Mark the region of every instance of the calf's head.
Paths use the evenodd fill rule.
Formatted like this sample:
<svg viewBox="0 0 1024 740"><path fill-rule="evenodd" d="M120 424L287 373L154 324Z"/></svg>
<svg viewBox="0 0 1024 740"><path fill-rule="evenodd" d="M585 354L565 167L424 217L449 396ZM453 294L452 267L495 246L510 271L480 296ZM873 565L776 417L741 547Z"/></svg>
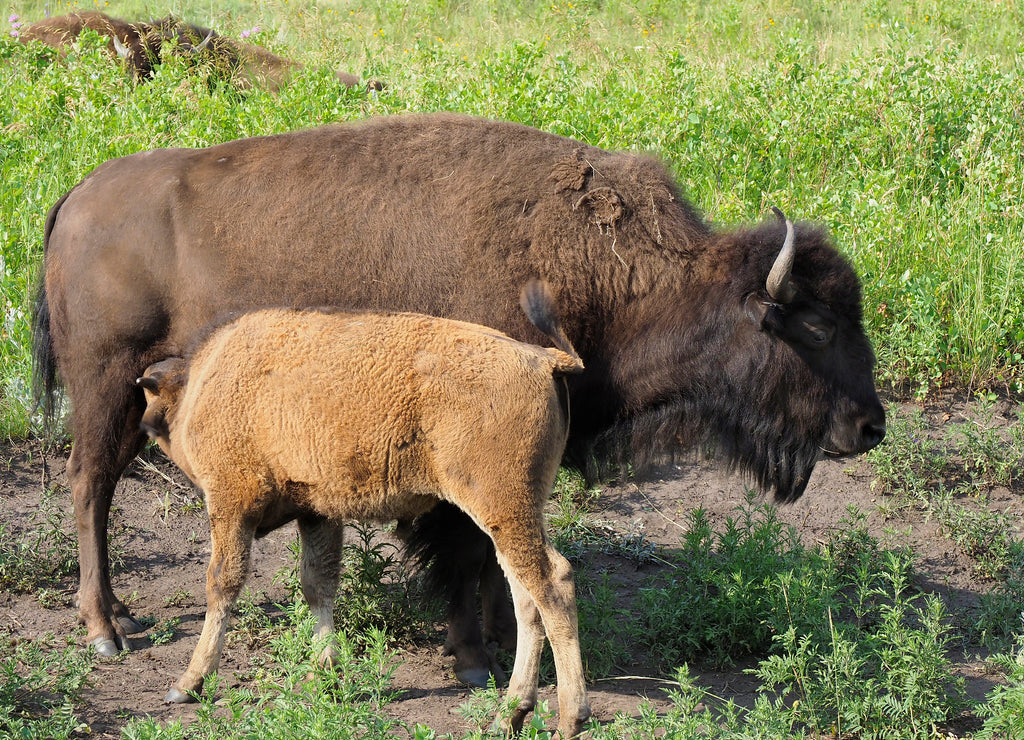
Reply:
<svg viewBox="0 0 1024 740"><path fill-rule="evenodd" d="M186 359L178 357L172 357L150 365L135 382L143 389L146 401L146 407L139 425L161 448L168 456L174 459L171 448L170 427L178 408L181 395L185 388L188 376Z"/></svg>

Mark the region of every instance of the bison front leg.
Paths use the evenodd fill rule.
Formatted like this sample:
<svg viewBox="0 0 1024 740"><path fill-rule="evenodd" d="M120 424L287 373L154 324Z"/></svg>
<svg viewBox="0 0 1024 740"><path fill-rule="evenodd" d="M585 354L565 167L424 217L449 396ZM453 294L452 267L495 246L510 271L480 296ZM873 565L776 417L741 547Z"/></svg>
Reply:
<svg viewBox="0 0 1024 740"><path fill-rule="evenodd" d="M207 574L207 610L202 633L187 670L165 696L164 703L186 703L194 700L194 696L201 691L205 677L217 671L231 609L238 597L247 575L254 532L251 528L242 524L242 512L227 510L219 513L208 497L211 525L211 558Z"/></svg>
<svg viewBox="0 0 1024 740"><path fill-rule="evenodd" d="M297 521L302 541L302 562L300 579L304 597L317 621L315 636L326 641L334 635L334 604L338 586L344 526L319 517L302 517ZM335 644L330 640L319 657L319 664L325 667L333 664L337 658Z"/></svg>
<svg viewBox="0 0 1024 740"><path fill-rule="evenodd" d="M453 504L443 502L427 513L417 518L410 529L400 528L399 532L416 559L427 571L427 581L431 588L447 600L448 631L445 643L445 653L454 656L454 671L459 681L472 686L486 687L492 675L499 686L505 684L505 676L493 655L486 648L477 608L478 586L485 580L483 604L486 625L514 622L514 617L503 617L489 621L487 614L508 611L504 577L495 559L493 546L489 538L470 517ZM504 633L498 641L505 646L513 643L514 637Z"/></svg>

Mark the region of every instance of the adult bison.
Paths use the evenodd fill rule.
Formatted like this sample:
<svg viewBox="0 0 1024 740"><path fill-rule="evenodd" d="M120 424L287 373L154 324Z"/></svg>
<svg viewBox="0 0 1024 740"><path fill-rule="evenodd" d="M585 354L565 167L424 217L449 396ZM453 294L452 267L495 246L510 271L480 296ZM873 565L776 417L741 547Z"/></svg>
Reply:
<svg viewBox="0 0 1024 740"><path fill-rule="evenodd" d="M74 444L68 466L80 543L80 618L101 655L129 646L125 635L141 628L111 590L106 539L108 513L115 484L146 438L138 425L145 402L134 381L150 363L181 352L217 314L266 306L324 306L415 311L490 325L526 342L544 341L516 307L520 287L533 277L546 279L556 294L566 332L588 369L571 380L570 460L586 460L593 449L645 452L672 446L714 445L730 463L787 502L801 495L819 456L857 454L880 443L885 417L872 382L873 352L862 328L859 280L819 227L773 219L750 229L713 232L654 159L603 150L523 126L449 114L392 117L221 144L204 150L152 150L102 164L54 205L45 226L45 278L38 296L34 345L39 393L52 401L58 373L70 398ZM419 529L424 559L459 564L439 578L452 586L449 640L460 679L480 683L490 667L475 613L476 583L482 578L485 627L500 639L514 633L490 543L450 509ZM462 557L433 557L444 548L460 549Z"/></svg>

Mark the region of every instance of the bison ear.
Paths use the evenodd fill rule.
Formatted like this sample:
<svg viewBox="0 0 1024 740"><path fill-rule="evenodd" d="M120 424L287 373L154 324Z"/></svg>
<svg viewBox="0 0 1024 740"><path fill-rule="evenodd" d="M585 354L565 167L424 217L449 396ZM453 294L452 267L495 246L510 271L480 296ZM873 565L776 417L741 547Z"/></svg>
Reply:
<svg viewBox="0 0 1024 740"><path fill-rule="evenodd" d="M755 293L750 293L744 301L744 310L748 318L763 331L780 332L784 324L779 307L775 302L763 299Z"/></svg>

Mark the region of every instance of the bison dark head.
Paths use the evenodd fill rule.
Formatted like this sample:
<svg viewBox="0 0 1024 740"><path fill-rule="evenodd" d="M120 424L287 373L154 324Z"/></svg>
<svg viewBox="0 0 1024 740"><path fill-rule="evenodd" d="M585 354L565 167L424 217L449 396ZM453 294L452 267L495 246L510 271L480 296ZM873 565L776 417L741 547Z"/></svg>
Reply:
<svg viewBox="0 0 1024 740"><path fill-rule="evenodd" d="M636 462L642 463L658 453L681 448L710 448L781 501L793 501L804 492L814 466L823 455L842 456L865 452L880 443L885 433L885 415L873 383L874 354L862 326L861 285L849 263L831 247L822 229L808 224L793 225L783 217L751 229L714 235L707 251L693 269L693 282L681 291L678 286L624 313L609 344L619 347L607 366L621 400L619 420L611 437Z"/></svg>

